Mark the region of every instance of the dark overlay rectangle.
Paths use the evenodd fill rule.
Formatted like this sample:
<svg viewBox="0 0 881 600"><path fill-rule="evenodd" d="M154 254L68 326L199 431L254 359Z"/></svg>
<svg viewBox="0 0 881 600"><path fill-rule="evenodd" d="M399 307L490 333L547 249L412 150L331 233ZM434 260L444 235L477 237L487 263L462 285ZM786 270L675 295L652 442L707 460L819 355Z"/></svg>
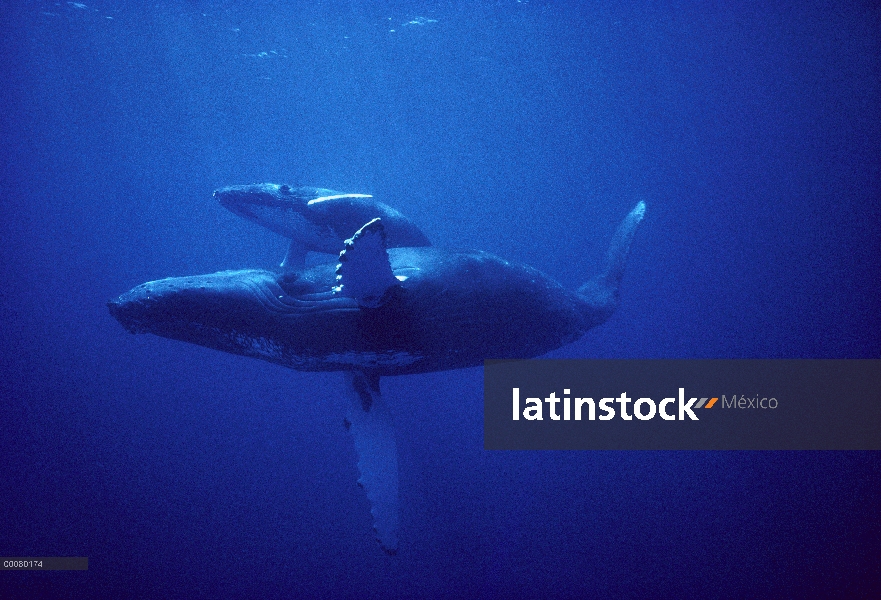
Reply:
<svg viewBox="0 0 881 600"><path fill-rule="evenodd" d="M484 448L492 450L645 450L668 449L713 450L881 450L881 360L532 360L487 360L484 364Z"/></svg>
<svg viewBox="0 0 881 600"><path fill-rule="evenodd" d="M88 570L88 557L2 557L0 560L0 570L38 570L42 571L53 570Z"/></svg>

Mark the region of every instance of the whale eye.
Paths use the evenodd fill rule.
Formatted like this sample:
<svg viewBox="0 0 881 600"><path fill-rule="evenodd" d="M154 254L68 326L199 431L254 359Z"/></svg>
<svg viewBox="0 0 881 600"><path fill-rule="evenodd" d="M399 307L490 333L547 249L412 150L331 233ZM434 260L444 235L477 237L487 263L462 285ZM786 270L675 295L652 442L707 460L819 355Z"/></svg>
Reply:
<svg viewBox="0 0 881 600"><path fill-rule="evenodd" d="M288 185L281 185L279 189L280 192L283 193L287 194L290 193L291 189Z"/></svg>

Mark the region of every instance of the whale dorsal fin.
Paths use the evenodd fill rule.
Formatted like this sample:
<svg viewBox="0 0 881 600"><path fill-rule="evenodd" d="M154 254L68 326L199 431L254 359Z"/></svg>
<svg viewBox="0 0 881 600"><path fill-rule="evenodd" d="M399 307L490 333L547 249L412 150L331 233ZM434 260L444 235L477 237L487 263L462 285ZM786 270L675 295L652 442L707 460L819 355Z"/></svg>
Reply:
<svg viewBox="0 0 881 600"><path fill-rule="evenodd" d="M376 218L362 226L351 238L345 241L345 248L340 254L339 263L336 270L337 276L337 286L333 289L337 293L355 299L361 307L375 308L383 304L389 291L400 284L393 274L387 251L386 236L381 219Z"/></svg>

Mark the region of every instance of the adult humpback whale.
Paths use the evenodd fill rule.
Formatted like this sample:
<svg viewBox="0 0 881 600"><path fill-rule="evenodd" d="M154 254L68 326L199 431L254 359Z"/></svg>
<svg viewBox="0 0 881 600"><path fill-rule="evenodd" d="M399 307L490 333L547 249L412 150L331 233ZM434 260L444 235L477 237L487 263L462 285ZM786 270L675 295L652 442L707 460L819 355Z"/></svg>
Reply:
<svg viewBox="0 0 881 600"><path fill-rule="evenodd" d="M641 201L620 224L610 245L605 271L574 293L531 267L515 264L481 251L453 251L427 247L388 248L383 220L372 219L347 240L338 265L318 265L303 272L278 274L263 270L228 271L201 276L170 278L141 284L107 304L112 315L131 333L148 333L261 359L304 371L344 371L349 379L351 402L346 423L355 440L362 483L371 502L375 528L381 546L391 554L397 549L398 497L397 457L391 420L380 393L379 377L479 366L486 358L528 358L538 356L580 338L587 330L606 321L618 305L618 290L632 238L646 210Z"/></svg>
<svg viewBox="0 0 881 600"><path fill-rule="evenodd" d="M338 254L344 241L352 236L362 225L375 218L382 218L389 247L419 247L431 245L428 239L415 224L398 211L366 194L349 194L321 188L302 187L265 183L227 187L216 190L213 195L222 205L237 215L257 223L291 240L288 252L280 266L289 270L303 268L307 251Z"/></svg>

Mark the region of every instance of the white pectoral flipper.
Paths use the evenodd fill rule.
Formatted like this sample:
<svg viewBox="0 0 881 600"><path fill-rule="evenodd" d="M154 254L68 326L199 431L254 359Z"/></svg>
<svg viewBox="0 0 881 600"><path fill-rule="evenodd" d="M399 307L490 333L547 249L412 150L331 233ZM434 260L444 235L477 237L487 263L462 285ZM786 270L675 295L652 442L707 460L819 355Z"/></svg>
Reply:
<svg viewBox="0 0 881 600"><path fill-rule="evenodd" d="M376 218L362 226L350 239L346 240L344 249L340 254L337 270L337 282L336 293L355 299L362 308L374 308L384 304L389 291L400 284L394 275L389 260L385 230L381 219Z"/></svg>
<svg viewBox="0 0 881 600"><path fill-rule="evenodd" d="M396 554L398 545L397 531L399 515L397 450L391 417L383 401L379 387L379 377L356 371L347 373L350 400L346 425L353 437L358 457L359 484L365 491L370 502L377 539L384 551L391 555Z"/></svg>

